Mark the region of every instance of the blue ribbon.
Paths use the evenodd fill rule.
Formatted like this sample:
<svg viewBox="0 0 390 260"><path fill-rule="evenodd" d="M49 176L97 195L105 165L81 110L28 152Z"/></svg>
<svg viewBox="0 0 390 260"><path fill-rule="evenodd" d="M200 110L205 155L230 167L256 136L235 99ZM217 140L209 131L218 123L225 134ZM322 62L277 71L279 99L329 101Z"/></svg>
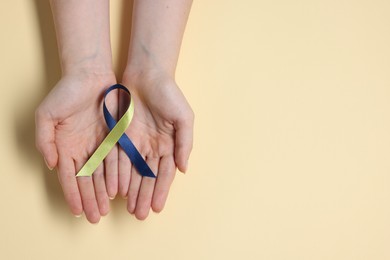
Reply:
<svg viewBox="0 0 390 260"><path fill-rule="evenodd" d="M147 177L156 178L153 172L147 164L128 136L124 132L118 142L132 163L138 171L143 177ZM131 96L129 90L124 86L120 84L115 84L107 89L104 96L103 111L105 120L107 125L111 131L115 126L117 122L109 112L105 102L106 96L112 91L116 89L120 89L125 91Z"/></svg>

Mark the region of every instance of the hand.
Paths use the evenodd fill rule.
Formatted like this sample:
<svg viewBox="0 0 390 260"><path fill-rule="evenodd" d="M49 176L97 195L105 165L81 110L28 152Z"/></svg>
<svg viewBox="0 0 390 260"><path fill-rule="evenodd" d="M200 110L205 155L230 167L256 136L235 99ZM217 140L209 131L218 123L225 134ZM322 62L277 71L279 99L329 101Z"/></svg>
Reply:
<svg viewBox="0 0 390 260"><path fill-rule="evenodd" d="M100 217L108 214L109 208L108 195L113 198L117 192L117 148L114 148L95 172L92 177L74 177L107 134L107 130L100 105L105 88L115 83L115 76L110 73L101 75L82 73L73 73L63 77L44 100L36 111L36 143L50 169L57 168L60 183L63 189L66 201L74 215L80 215L84 212L88 220L92 223L99 223ZM113 99L106 101L117 104L117 95ZM104 176L104 170L106 174L106 182Z"/></svg>
<svg viewBox="0 0 390 260"><path fill-rule="evenodd" d="M147 217L151 208L156 212L160 212L164 206L168 195L169 189L174 177L177 166L180 171L185 172L187 168L188 160L192 147L194 114L184 96L172 78L164 75L156 73L152 75L137 77L124 76L123 84L130 88L132 101L135 105L135 111L133 119L126 133L133 142L153 172L157 175L156 179L141 176L133 166L124 151L120 148L119 153L119 193L124 197L128 197L127 210L141 220Z"/></svg>

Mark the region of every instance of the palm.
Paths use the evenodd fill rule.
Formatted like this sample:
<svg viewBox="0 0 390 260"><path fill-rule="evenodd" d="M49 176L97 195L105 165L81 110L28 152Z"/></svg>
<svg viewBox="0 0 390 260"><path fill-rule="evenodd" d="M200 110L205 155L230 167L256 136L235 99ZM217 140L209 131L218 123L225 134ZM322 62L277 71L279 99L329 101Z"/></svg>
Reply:
<svg viewBox="0 0 390 260"><path fill-rule="evenodd" d="M57 85L45 100L43 104L51 115L55 129L55 142L59 155L70 156L75 162L77 168L85 162L104 137L106 131L101 111L98 105L98 99L101 94L101 90L98 90L97 86L89 86L79 81L75 81L71 79L63 78Z"/></svg>
<svg viewBox="0 0 390 260"><path fill-rule="evenodd" d="M60 182L62 186L66 200L70 206L73 213L77 215L84 211L87 217L91 222L95 222L99 221L101 215L107 214L108 210L108 199L103 172L103 165L99 166L93 176L93 180L88 177L80 178L76 179L75 174L80 169L104 138L107 132L99 102L106 83L102 81L90 80L83 80L73 77L64 77L56 86L45 99L38 109L40 114L47 118L45 122L40 124L44 126L37 130L43 132L44 127L52 129L52 133L45 133L51 136L58 155L58 161L57 165ZM108 160L117 162L117 154L108 156Z"/></svg>
<svg viewBox="0 0 390 260"><path fill-rule="evenodd" d="M136 108L132 122L127 132L134 142L140 145L139 146L143 155L149 157L159 157L173 153L174 145L174 128L172 122L169 121L165 115L166 114L164 110L157 109L144 101L141 101L139 96L135 94L132 97Z"/></svg>
<svg viewBox="0 0 390 260"><path fill-rule="evenodd" d="M98 108L95 104L90 104L84 109L77 108L77 106L82 107L82 104L77 104L77 102L83 102L87 103L90 101L84 99L80 100L74 99L73 107L78 109L73 111L69 109L58 108L58 111L63 114L58 114L58 121L55 132L56 140L55 138L56 145L60 154L71 156L78 165L83 164L101 141L103 139L105 132L105 128L103 124L104 121Z"/></svg>

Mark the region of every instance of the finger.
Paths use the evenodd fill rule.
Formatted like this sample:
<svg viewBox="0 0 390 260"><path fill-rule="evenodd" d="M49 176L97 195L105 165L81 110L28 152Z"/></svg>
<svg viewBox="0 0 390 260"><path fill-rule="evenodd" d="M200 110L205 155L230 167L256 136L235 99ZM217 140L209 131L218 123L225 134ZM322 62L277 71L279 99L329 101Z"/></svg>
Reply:
<svg viewBox="0 0 390 260"><path fill-rule="evenodd" d="M124 198L126 198L128 194L130 181L131 171L132 166L130 161L126 153L120 148L119 149L118 169L119 175L119 194Z"/></svg>
<svg viewBox="0 0 390 260"><path fill-rule="evenodd" d="M142 177L138 172L136 168L132 165L130 181L129 189L128 194L127 209L129 213L134 214L135 212L138 196L139 191L142 179Z"/></svg>
<svg viewBox="0 0 390 260"><path fill-rule="evenodd" d="M152 204L152 208L154 212L161 212L165 205L171 185L173 181L175 176L175 172L176 168L173 156L166 156L161 158L159 165L158 176L155 187L153 195Z"/></svg>
<svg viewBox="0 0 390 260"><path fill-rule="evenodd" d="M85 215L89 222L94 223L98 223L100 220L100 214L98 204L96 199L94 186L92 177L77 177L78 186L80 191L82 203L83 203L83 207ZM80 169L83 165L78 161L76 161L76 170Z"/></svg>
<svg viewBox="0 0 390 260"><path fill-rule="evenodd" d="M176 133L175 136L175 161L178 168L182 173L186 172L188 165L188 160L192 149L193 143L193 117L188 117L187 119L179 121L175 124Z"/></svg>
<svg viewBox="0 0 390 260"><path fill-rule="evenodd" d="M73 215L79 216L83 213L83 209L82 202L75 174L75 167L73 159L69 156L60 155L58 163L58 175L59 181L63 190L64 196L67 203L68 204Z"/></svg>
<svg viewBox="0 0 390 260"><path fill-rule="evenodd" d="M95 194L97 201L99 209L100 215L103 216L107 215L109 211L109 198L107 193L106 186L104 178L104 168L102 164L101 163L92 176L93 178L93 182L95 189Z"/></svg>
<svg viewBox="0 0 390 260"><path fill-rule="evenodd" d="M118 146L116 145L110 152L107 156L104 161L105 169L106 182L107 192L110 199L114 199L118 192Z"/></svg>
<svg viewBox="0 0 390 260"><path fill-rule="evenodd" d="M154 188L156 179L154 178L147 177L143 177L142 180L138 196L136 208L135 213L136 218L140 220L142 220L146 219L149 213L151 206ZM154 173L157 175L158 174L157 172L160 158L156 157L158 158L148 158L147 157L146 162Z"/></svg>
<svg viewBox="0 0 390 260"><path fill-rule="evenodd" d="M36 127L36 144L37 148L42 154L44 158L45 162L47 166L50 170L54 169L57 165L58 161L58 156L56 147L55 142L55 128L52 120L48 118L44 115L38 109L35 115Z"/></svg>

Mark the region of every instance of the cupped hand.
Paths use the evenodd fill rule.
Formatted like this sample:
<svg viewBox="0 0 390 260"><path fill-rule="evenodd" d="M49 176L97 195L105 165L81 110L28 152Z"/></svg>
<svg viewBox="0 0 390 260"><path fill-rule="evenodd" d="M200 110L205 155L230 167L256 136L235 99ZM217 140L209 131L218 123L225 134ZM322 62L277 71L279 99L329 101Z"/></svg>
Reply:
<svg viewBox="0 0 390 260"><path fill-rule="evenodd" d="M192 147L194 114L186 99L173 79L162 74L157 74L145 76L132 77L124 75L123 84L130 88L132 101L135 105L135 112L131 124L126 132L157 177L156 179L148 177L142 177L133 166L127 156L120 147L119 152L119 193L124 197L128 198L127 210L141 220L147 217L151 207L154 212L160 212L164 207L170 187L175 175L176 167L182 172L186 172L189 158Z"/></svg>
<svg viewBox="0 0 390 260"><path fill-rule="evenodd" d="M56 168L66 201L74 215L80 215L84 212L89 222L94 223L99 222L100 218L109 212L109 196L114 197L117 192L118 183L117 164L118 160L117 147L114 148L95 172L92 177L75 177L76 174L103 140L107 133L107 128L102 113L101 102L105 89L109 86L116 83L115 76L109 73L102 75L79 73L78 74L66 75L60 80L36 110L36 143L50 169ZM111 100L106 101L117 104L117 95Z"/></svg>

